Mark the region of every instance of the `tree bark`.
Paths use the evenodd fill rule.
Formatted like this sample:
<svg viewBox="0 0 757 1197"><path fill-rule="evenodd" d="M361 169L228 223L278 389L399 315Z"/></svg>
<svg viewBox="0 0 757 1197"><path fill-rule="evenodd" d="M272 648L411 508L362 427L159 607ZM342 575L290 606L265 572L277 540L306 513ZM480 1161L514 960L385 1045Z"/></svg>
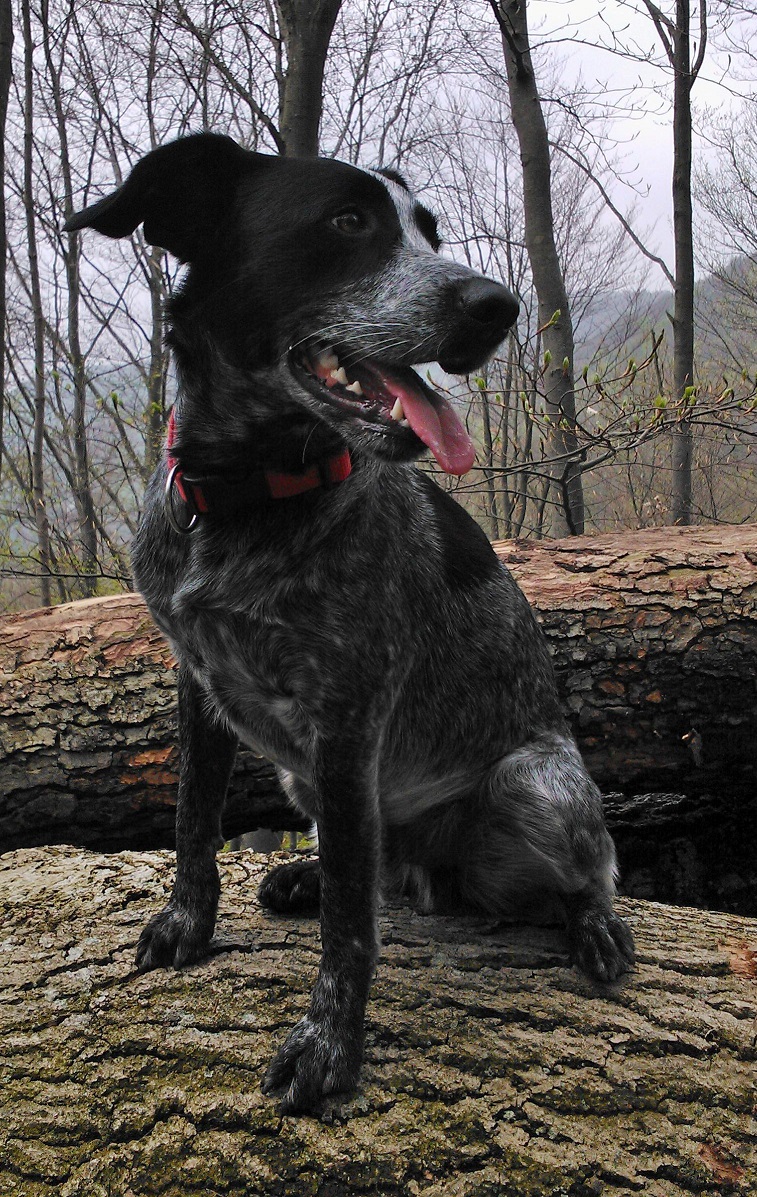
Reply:
<svg viewBox="0 0 757 1197"><path fill-rule="evenodd" d="M745 819L753 809L757 728L757 528L744 526L730 529L664 529L551 542L501 542L495 546L537 610L552 649L565 704L591 772L606 791L621 788L636 794L653 789L694 794L727 792ZM65 840L105 848L171 845L176 779L174 675L169 652L138 595L120 595L10 616L0 622L0 849ZM303 824L281 798L271 766L248 752L240 754L227 805L224 828L228 838L263 825L289 829Z"/></svg>
<svg viewBox="0 0 757 1197"><path fill-rule="evenodd" d="M167 292L162 264L165 253L158 247L146 247L144 265L144 272L149 286L151 315L149 341L149 372L146 391L144 474L146 481L151 475L164 449L166 424L165 415L166 382L168 367L168 353L164 338L164 308Z"/></svg>
<svg viewBox="0 0 757 1197"><path fill-rule="evenodd" d="M137 934L168 894L174 862L167 853L99 856L65 848L21 851L0 860L0 908L3 924L0 1018L0 1188L7 1197L184 1197L193 1192L222 1197L380 1194L384 1197L572 1197L640 1193L648 1197L689 1197L692 1192L749 1197L757 1188L753 1119L757 958L757 925L748 919L622 901L637 938L638 968L614 987L596 989L569 967L562 937L554 930L484 925L480 920L422 917L392 907L381 918L383 949L367 1012L366 1057L360 1094L348 1100L332 1099L322 1119L283 1117L259 1086L267 1062L289 1026L304 1013L319 953L317 922L264 914L255 892L268 861L247 851L221 856L222 894L217 934L208 959L185 971L134 972Z"/></svg>
<svg viewBox="0 0 757 1197"><path fill-rule="evenodd" d="M320 124L323 100L322 92L325 61L331 37L342 0L276 0L283 39L286 47L287 62L286 71L281 85L279 129L287 157L316 157L318 153Z"/></svg>
<svg viewBox="0 0 757 1197"><path fill-rule="evenodd" d="M543 377L545 414L550 422L549 451L554 482L549 523L552 536L578 535L584 532L584 506L581 476L575 457L577 450L574 380L574 341L570 309L554 237L549 140L530 51L526 0L490 0L501 30L513 124L518 138L523 178L525 239L538 301L538 310L544 356Z"/></svg>
<svg viewBox="0 0 757 1197"><path fill-rule="evenodd" d="M21 844L76 840L84 844L139 847L172 843L177 776L175 666L167 646L138 595L126 594L104 599L87 600L9 617L0 624L0 817L0 851ZM271 765L247 751L239 755L227 802L225 829L230 837L270 822L280 828L303 826L283 800Z"/></svg>
<svg viewBox="0 0 757 1197"><path fill-rule="evenodd" d="M567 539L551 544L530 541L504 542L495 546L536 609L549 640L565 705L591 773L603 787L676 788L693 793L741 781L753 791L757 764L754 750L757 722L757 525L724 528L658 529Z"/></svg>

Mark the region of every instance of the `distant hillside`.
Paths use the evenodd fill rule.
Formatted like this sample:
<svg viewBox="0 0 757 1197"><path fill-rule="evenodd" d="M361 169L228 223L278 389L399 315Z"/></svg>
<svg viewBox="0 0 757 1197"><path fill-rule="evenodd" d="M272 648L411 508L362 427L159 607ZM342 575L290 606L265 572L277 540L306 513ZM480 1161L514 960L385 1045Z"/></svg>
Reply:
<svg viewBox="0 0 757 1197"><path fill-rule="evenodd" d="M729 262L719 274L705 274L696 285L695 312L698 362L701 370L709 365L724 373L745 368L754 373L757 365L757 265L744 256ZM621 289L589 302L581 313L576 327L576 362L579 370L585 365L627 357L639 358L650 345L651 333L665 332L665 346L672 347L672 328L667 313L673 310L673 297L669 290L642 290L635 292Z"/></svg>

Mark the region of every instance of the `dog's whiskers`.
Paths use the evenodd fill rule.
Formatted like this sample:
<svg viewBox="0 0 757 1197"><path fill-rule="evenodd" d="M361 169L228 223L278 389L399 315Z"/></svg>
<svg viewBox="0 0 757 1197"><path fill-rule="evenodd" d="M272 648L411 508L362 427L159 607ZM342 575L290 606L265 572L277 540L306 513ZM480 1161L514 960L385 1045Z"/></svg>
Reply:
<svg viewBox="0 0 757 1197"><path fill-rule="evenodd" d="M395 331L402 334L408 332L407 324L402 321L362 321L358 325L353 319L343 321L334 321L308 333L290 344L290 349L295 349L309 342L322 343L325 347L333 341L343 340L348 343L353 340L361 342L361 349L365 350L368 345L366 356L375 349L370 340L371 329L384 335L377 340L385 341L385 334Z"/></svg>
<svg viewBox="0 0 757 1197"><path fill-rule="evenodd" d="M353 320L331 322L291 343L288 352L292 352L305 344L322 344L324 348L332 347L333 342L344 342L346 346L339 349L340 363L346 367L353 366L377 356L400 355L405 359L426 360L435 360L438 352L438 344L434 336L428 335L419 341L409 338L407 323L398 320L385 322L367 320L359 325Z"/></svg>

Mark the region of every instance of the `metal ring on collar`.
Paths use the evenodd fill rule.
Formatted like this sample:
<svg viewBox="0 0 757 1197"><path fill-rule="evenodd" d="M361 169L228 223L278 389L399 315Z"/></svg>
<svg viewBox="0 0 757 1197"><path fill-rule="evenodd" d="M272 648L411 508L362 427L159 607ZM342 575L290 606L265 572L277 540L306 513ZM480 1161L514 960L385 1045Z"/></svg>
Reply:
<svg viewBox="0 0 757 1197"><path fill-rule="evenodd" d="M189 522L183 525L177 520L174 508L173 492L176 476L180 469L180 465L176 464L169 471L165 485L166 515L171 526L175 532L182 535L187 534L195 525L198 519L198 514L196 510L192 512ZM191 509L191 505L186 503L187 507Z"/></svg>

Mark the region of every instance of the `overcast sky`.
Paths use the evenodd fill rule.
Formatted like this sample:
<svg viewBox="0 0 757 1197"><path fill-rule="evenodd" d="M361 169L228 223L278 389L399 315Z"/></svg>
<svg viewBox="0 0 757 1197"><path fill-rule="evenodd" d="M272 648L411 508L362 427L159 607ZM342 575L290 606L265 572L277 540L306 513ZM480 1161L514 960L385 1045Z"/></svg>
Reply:
<svg viewBox="0 0 757 1197"><path fill-rule="evenodd" d="M585 84L618 105L613 130L625 147L623 157L642 194L637 203L637 225L653 227L652 246L672 265L672 79L669 71L661 69L660 41L642 0L614 1L599 7L595 0L534 0L529 8L531 37L535 46L542 36L563 59L568 75L580 76ZM724 31L714 26L709 37L707 57L693 92L696 126L705 127L702 118L708 107L719 112L731 109L738 120L740 97L757 92L757 66L744 55L733 54L729 64ZM652 60L647 63L624 58L599 47L612 45L614 37L622 45ZM613 193L619 207L626 208L633 198L631 189L619 188ZM730 42L753 32L743 21L731 29ZM708 153L706 142L695 126L695 156ZM654 286L665 283L657 269L648 281ZM692 20L693 41L698 44L698 24L695 14ZM674 12L672 3L657 0L663 11ZM722 12L721 5L709 6Z"/></svg>

